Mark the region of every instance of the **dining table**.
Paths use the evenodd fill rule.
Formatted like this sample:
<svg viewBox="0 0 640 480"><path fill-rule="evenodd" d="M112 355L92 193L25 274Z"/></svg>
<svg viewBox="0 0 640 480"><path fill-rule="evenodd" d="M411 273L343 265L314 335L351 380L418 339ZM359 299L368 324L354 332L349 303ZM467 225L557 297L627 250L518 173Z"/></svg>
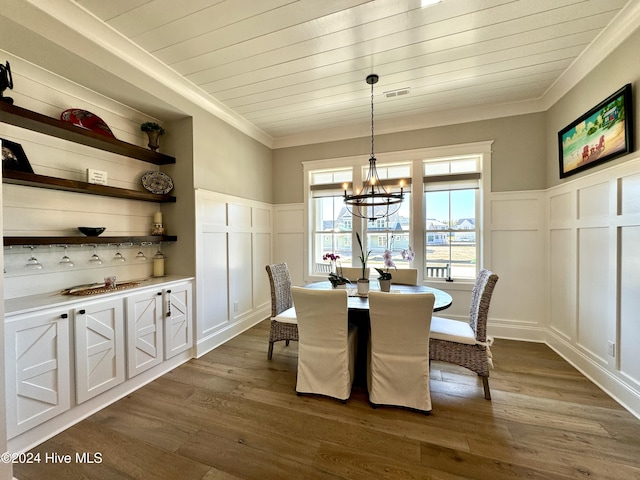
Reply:
<svg viewBox="0 0 640 480"><path fill-rule="evenodd" d="M444 291L436 288L419 285L411 285L391 284L390 293L401 294L426 293L434 293L435 301L433 311L441 311L450 307L452 303L452 299L451 295ZM361 311L369 313L369 302L368 295L358 295L356 284L346 285L348 297L348 308L350 312ZM321 281L307 284L303 287L313 289L333 289L332 285L330 281ZM370 280L370 291L380 291L379 283L375 280Z"/></svg>

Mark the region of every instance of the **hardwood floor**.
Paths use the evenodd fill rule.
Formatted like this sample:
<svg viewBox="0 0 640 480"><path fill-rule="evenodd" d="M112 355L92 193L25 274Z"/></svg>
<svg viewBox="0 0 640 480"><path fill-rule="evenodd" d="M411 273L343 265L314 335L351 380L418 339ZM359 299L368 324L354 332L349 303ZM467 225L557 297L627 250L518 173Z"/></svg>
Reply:
<svg viewBox="0 0 640 480"><path fill-rule="evenodd" d="M45 464L15 465L14 474L20 480L90 479L95 480L136 479L172 480L253 479L546 479L640 479L640 422L545 345L497 340L493 348L495 365L490 378L492 401L483 399L482 387L475 374L455 366L433 362L431 376L433 410L430 416L399 408L370 408L365 390L357 387L346 405L329 398L295 395L297 344L276 343L272 362L267 360L268 322L264 322L210 353L184 365L35 448L33 452L73 455L70 465ZM75 453L101 454L101 463L76 463Z"/></svg>

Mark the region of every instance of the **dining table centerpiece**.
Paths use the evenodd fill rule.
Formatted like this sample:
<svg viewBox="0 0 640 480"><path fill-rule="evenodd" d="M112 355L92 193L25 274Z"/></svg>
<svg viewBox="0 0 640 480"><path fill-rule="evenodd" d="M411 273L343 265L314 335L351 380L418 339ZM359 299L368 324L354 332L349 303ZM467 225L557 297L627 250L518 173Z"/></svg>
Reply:
<svg viewBox="0 0 640 480"><path fill-rule="evenodd" d="M330 269L329 280L331 284L333 289L340 288L346 288L346 284L351 282L347 278L343 276L342 269L341 265L338 262L340 256L333 253L328 253L323 255L323 260L325 261L330 260Z"/></svg>
<svg viewBox="0 0 640 480"><path fill-rule="evenodd" d="M383 255L385 269L379 268L375 268L379 275L378 282L379 280L380 290L384 292L389 292L391 285L392 275L389 271L390 268L398 269L392 259L392 252L390 249L386 249Z"/></svg>
<svg viewBox="0 0 640 480"><path fill-rule="evenodd" d="M357 281L357 291L359 295L364 295L368 294L369 290L369 280L366 275L367 267L367 263L371 250L370 250L365 253L359 232L356 232L357 239L360 249L360 254L359 258L361 262L362 269L362 273L361 277Z"/></svg>

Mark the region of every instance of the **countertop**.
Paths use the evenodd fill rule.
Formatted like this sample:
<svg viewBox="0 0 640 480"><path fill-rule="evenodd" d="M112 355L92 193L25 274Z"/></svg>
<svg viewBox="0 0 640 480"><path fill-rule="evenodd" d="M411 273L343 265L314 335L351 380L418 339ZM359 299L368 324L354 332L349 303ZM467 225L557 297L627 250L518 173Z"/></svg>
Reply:
<svg viewBox="0 0 640 480"><path fill-rule="evenodd" d="M52 308L75 304L82 301L87 302L98 300L139 291L145 289L157 287L180 282L191 281L195 277L187 277L176 275L169 275L162 277L153 277L142 279L135 279L123 281L117 283L139 282L140 285L125 289L111 292L85 296L69 295L62 294L60 291L14 298L5 300L5 316L11 316L30 312L44 308Z"/></svg>

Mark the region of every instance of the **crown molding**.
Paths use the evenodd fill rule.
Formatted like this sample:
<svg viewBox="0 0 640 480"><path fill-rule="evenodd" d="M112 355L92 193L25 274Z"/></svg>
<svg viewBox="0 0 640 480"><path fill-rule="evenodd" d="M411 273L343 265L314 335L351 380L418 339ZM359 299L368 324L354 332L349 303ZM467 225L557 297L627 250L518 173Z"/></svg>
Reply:
<svg viewBox="0 0 640 480"><path fill-rule="evenodd" d="M609 55L629 37L640 25L640 0L630 0L625 6L581 54L543 94L541 98L545 110L549 109L591 72L601 61Z"/></svg>
<svg viewBox="0 0 640 480"><path fill-rule="evenodd" d="M375 127L375 136L452 125L541 112L544 108L539 100L526 101L504 104L426 112L422 114L394 119L385 119L376 120ZM305 145L347 140L371 136L371 125L358 125L321 130L284 137L275 138L273 148L278 149Z"/></svg>
<svg viewBox="0 0 640 480"><path fill-rule="evenodd" d="M152 89L154 85L162 84L162 97L167 103L183 104L185 100L215 116L245 134L268 147L273 148L274 139L256 126L190 82L173 69L158 60L89 12L74 2L66 1L51 2L44 0L23 0L9 2L6 11L3 5L3 15L37 34L41 35L45 32L48 39L58 45L72 52L87 62L99 65L118 77L135 85L141 85L140 73L143 77L143 83Z"/></svg>

